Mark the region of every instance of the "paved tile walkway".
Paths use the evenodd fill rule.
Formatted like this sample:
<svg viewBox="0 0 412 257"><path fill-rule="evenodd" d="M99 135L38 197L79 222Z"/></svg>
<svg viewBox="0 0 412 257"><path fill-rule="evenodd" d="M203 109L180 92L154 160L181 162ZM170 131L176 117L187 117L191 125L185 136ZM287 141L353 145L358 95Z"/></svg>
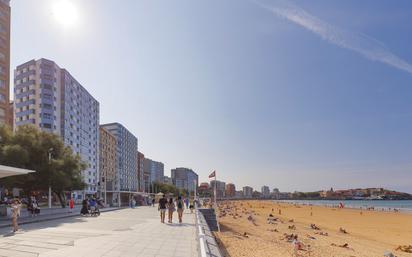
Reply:
<svg viewBox="0 0 412 257"><path fill-rule="evenodd" d="M27 224L31 223L47 221L55 219L59 219L67 217L74 217L79 215L80 211L81 208L77 208L71 211L67 208L65 209L61 209L61 212L57 213L58 212L51 214L41 214L37 216L33 217L29 216L27 217L23 217L19 218L19 224ZM0 220L0 228L9 227L11 226L12 222L11 218L9 217L1 217ZM110 208L106 208L100 209L100 212L104 212L116 210L121 209L117 207L108 207Z"/></svg>
<svg viewBox="0 0 412 257"><path fill-rule="evenodd" d="M149 207L139 207L135 209L125 209L103 213L100 217L74 217L38 223L23 225L22 231L15 234L9 233L9 229L0 229L0 256L27 257L37 256L42 257L66 257L73 256L78 257L82 256L129 257L133 256L150 257L198 257L198 246L196 238L195 218L194 214L184 213L184 224L177 224L175 215L173 224L160 224L157 208Z"/></svg>

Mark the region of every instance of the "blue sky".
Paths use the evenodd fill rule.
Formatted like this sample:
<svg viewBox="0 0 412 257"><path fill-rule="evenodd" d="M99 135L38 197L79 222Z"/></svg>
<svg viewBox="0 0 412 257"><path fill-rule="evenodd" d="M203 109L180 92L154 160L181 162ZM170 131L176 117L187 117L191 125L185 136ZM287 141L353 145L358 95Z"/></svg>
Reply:
<svg viewBox="0 0 412 257"><path fill-rule="evenodd" d="M170 168L181 166L193 168L200 176L201 181L206 181L210 171L216 168L219 179L241 186L250 185L256 188L266 185L285 191L376 186L380 186L412 192L412 104L410 100L412 95L412 3L408 1L290 1L211 0L207 1L105 0L71 1L78 12L78 21L70 27L62 26L52 14L52 5L61 0L13 0L12 4L12 67L34 58L48 57L69 70L101 103L101 122L121 122L139 138L139 148L146 156L165 163L165 174L170 175Z"/></svg>

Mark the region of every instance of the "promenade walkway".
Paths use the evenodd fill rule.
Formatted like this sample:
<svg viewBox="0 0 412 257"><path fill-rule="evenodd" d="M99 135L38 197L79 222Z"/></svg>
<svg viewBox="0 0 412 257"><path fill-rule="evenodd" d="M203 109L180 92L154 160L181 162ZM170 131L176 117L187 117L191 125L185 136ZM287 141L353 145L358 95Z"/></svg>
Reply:
<svg viewBox="0 0 412 257"><path fill-rule="evenodd" d="M184 213L184 224L177 224L176 217L173 224L160 224L157 208L151 207L140 207L133 209L124 209L102 213L100 217L72 217L44 222L22 225L22 231L15 234L10 233L10 228L0 228L0 256L27 257L39 256L44 257L78 257L82 256L129 257L133 256L150 257L194 257L198 256L195 221L195 215Z"/></svg>
<svg viewBox="0 0 412 257"><path fill-rule="evenodd" d="M47 211L42 210L41 214L34 217L28 216L20 217L19 220L19 224L23 224L21 225L39 222L49 221L55 219L59 219L69 217L74 217L79 216L80 211L81 207L79 206L71 210L68 208L55 208L53 212L48 212L47 213L48 209L44 209ZM11 217L1 217L0 220L0 228L9 227L11 226L12 222L12 221ZM121 209L118 207L110 207L106 208L100 209L100 212L104 212L116 210Z"/></svg>

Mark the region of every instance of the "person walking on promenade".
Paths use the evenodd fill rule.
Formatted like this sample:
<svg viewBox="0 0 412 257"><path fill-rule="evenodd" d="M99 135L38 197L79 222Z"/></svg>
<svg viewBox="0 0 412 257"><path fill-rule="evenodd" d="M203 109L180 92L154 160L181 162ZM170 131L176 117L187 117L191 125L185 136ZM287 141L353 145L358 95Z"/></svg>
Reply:
<svg viewBox="0 0 412 257"><path fill-rule="evenodd" d="M193 214L194 207L194 203L191 199L189 206L191 214Z"/></svg>
<svg viewBox="0 0 412 257"><path fill-rule="evenodd" d="M155 207L155 198L153 198L152 201L152 207Z"/></svg>
<svg viewBox="0 0 412 257"><path fill-rule="evenodd" d="M165 219L165 216L167 204L167 200L164 194L163 197L160 199L159 200L158 210L160 211L160 215L161 223L164 223Z"/></svg>
<svg viewBox="0 0 412 257"><path fill-rule="evenodd" d="M88 207L88 200L86 199L85 198L82 202L82 208L80 214L83 216L89 214Z"/></svg>
<svg viewBox="0 0 412 257"><path fill-rule="evenodd" d="M168 210L168 222L171 223L172 223L173 217L173 212L176 210L175 205L173 199L174 198L169 198L169 201L167 206Z"/></svg>
<svg viewBox="0 0 412 257"><path fill-rule="evenodd" d="M19 199L15 199L12 203L11 208L12 214L12 218L13 232L17 232L19 228L18 227L18 216L20 216L21 202L20 203Z"/></svg>
<svg viewBox="0 0 412 257"><path fill-rule="evenodd" d="M186 198L185 197L184 202L186 206L186 209L190 208L189 207L189 200L190 199Z"/></svg>
<svg viewBox="0 0 412 257"><path fill-rule="evenodd" d="M72 195L71 198L69 202L70 213L71 212L73 212L74 206L74 200Z"/></svg>
<svg viewBox="0 0 412 257"><path fill-rule="evenodd" d="M179 223L182 223L182 219L184 208L184 204L182 199L181 196L179 196L177 202L177 208Z"/></svg>
<svg viewBox="0 0 412 257"><path fill-rule="evenodd" d="M27 208L29 212L30 212L32 217L36 216L39 211L38 206L37 200L36 200L34 196L31 196L29 199L29 201L27 207L29 208Z"/></svg>

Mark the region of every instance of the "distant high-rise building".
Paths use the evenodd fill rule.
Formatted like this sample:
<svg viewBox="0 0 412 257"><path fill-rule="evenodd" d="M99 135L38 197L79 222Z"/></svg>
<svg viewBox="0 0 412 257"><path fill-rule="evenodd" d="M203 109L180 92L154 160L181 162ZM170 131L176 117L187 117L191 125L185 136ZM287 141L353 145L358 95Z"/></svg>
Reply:
<svg viewBox="0 0 412 257"><path fill-rule="evenodd" d="M222 181L216 180L212 180L210 183L211 191L214 192L215 186L216 183L216 194L217 198L221 198L225 197L226 183Z"/></svg>
<svg viewBox="0 0 412 257"><path fill-rule="evenodd" d="M246 187L243 187L243 197L248 198L252 198L253 192L253 188L248 186L244 186Z"/></svg>
<svg viewBox="0 0 412 257"><path fill-rule="evenodd" d="M143 192L145 191L145 186L144 169L144 160L145 158L143 153L139 152L138 153L137 162L138 160L137 167L138 171L137 172L139 186L138 191Z"/></svg>
<svg viewBox="0 0 412 257"><path fill-rule="evenodd" d="M138 187L137 164L138 140L136 136L135 136L120 123L110 123L101 125L101 127L105 129L111 133L116 139L117 146L116 147L117 151L116 162L116 179L115 186L119 193L124 192L138 192Z"/></svg>
<svg viewBox="0 0 412 257"><path fill-rule="evenodd" d="M10 7L9 0L0 0L0 125L5 124L12 126L10 114L9 107L10 95L9 97L10 85L9 86L10 79L10 18L11 12Z"/></svg>
<svg viewBox="0 0 412 257"><path fill-rule="evenodd" d="M144 160L144 173L145 171L148 175L149 173L149 184L151 185L156 182L159 183L163 183L164 175L164 164L161 162L156 161L146 158Z"/></svg>
<svg viewBox="0 0 412 257"><path fill-rule="evenodd" d="M270 190L268 186L262 186L261 191L262 197L266 198L270 197Z"/></svg>
<svg viewBox="0 0 412 257"><path fill-rule="evenodd" d="M70 147L73 151L81 156L82 160L86 162L87 166L82 175L86 186L83 194L94 194L98 191L99 171L99 102L66 70L59 67L55 62L45 59L38 60L32 60L18 66L15 71L14 78L15 87L14 88L14 123L15 127L27 124L32 124L44 131L54 133L60 136L66 145ZM83 193L78 192L79 196Z"/></svg>
<svg viewBox="0 0 412 257"><path fill-rule="evenodd" d="M210 197L212 195L211 192L209 185L209 183L207 182L203 182L199 184L198 190L199 196L204 197Z"/></svg>
<svg viewBox="0 0 412 257"><path fill-rule="evenodd" d="M177 188L182 189L183 189L189 192L193 192L197 189L198 183L198 176L192 169L179 167L181 168L176 168L171 170L171 176L173 183Z"/></svg>
<svg viewBox="0 0 412 257"><path fill-rule="evenodd" d="M226 184L226 197L235 197L236 193L236 188L234 184L233 183L230 183Z"/></svg>
<svg viewBox="0 0 412 257"><path fill-rule="evenodd" d="M116 179L116 165L117 149L117 145L116 138L108 131L102 127L100 127L100 135L99 139L100 143L99 149L100 155L99 154L100 182L100 190L102 194L105 194L104 198L105 198L107 203L113 203L113 192L118 190L115 183Z"/></svg>
<svg viewBox="0 0 412 257"><path fill-rule="evenodd" d="M164 177L164 183L166 184L173 185L173 181L172 181L171 177L165 176Z"/></svg>

